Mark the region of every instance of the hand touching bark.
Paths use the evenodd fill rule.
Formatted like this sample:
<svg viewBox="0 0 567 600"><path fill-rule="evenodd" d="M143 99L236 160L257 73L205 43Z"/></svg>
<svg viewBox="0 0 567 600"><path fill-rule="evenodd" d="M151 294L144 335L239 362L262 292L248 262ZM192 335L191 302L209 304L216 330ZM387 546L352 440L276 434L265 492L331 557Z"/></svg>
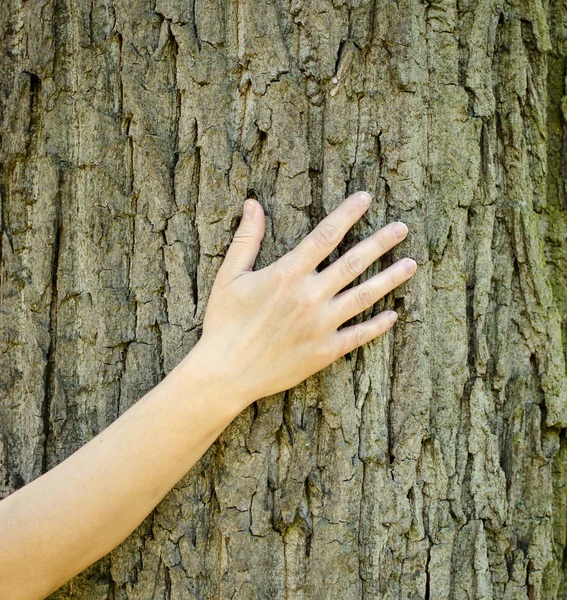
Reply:
<svg viewBox="0 0 567 600"><path fill-rule="evenodd" d="M202 337L193 351L201 355L202 365L213 366L214 372L226 372L238 391L250 401L290 388L350 351L383 334L396 322L397 314L393 311L385 311L362 323L338 329L346 321L366 309L412 276L417 266L414 260L405 258L353 288L340 292L378 258L405 238L408 230L404 223L390 223L355 246L321 272L315 269L339 244L347 232L361 217L369 207L372 198L365 192L358 192L348 197L330 214L293 250L271 265L257 271L252 270L265 230L265 218L261 204L249 198L245 203L243 216L212 288L204 320Z"/></svg>
<svg viewBox="0 0 567 600"><path fill-rule="evenodd" d="M365 193L355 193L323 220L295 249L265 269L251 271L264 233L264 214L259 202L249 201L254 212L244 216L213 285L203 325L203 335L191 352L158 384L114 422L60 464L0 502L0 597L12 600L40 600L111 550L133 531L165 495L196 462L244 406L264 396L292 387L349 351L387 331L395 321L395 312L385 311L363 323L339 329L341 325L409 278L417 266L411 259L403 259L352 289L340 292L377 258L400 242L408 232L404 224L391 223L358 244L320 273L315 268L340 242L348 230L367 209L371 198Z"/></svg>

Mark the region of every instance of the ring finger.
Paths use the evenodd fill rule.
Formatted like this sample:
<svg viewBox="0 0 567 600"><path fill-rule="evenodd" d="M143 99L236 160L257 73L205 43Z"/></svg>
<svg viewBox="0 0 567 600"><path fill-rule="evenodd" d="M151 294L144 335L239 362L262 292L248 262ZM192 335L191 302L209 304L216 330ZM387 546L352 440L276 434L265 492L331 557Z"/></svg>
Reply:
<svg viewBox="0 0 567 600"><path fill-rule="evenodd" d="M383 271L360 284L341 293L332 298L330 302L331 313L339 325L370 307L388 293L412 277L416 270L417 266L416 262L410 258L405 258L398 261Z"/></svg>

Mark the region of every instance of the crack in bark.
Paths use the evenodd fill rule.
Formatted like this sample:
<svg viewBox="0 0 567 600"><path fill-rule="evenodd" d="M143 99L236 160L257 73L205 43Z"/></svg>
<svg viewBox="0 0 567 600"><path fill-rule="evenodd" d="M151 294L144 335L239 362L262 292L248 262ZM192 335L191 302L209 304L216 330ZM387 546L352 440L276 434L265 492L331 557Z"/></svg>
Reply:
<svg viewBox="0 0 567 600"><path fill-rule="evenodd" d="M199 37L196 20L196 4L197 0L192 0L191 7L191 23L193 30L193 34L197 44L199 52L201 51L201 41Z"/></svg>
<svg viewBox="0 0 567 600"><path fill-rule="evenodd" d="M44 395L42 408L43 430L43 442L42 473L46 473L49 468L48 455L51 430L51 409L55 370L55 356L57 345L57 304L58 296L57 281L61 244L62 217L61 212L62 207L61 192L63 184L63 171L60 167L59 173L58 190L56 201L56 209L54 229L55 235L53 246L53 255L51 263L51 295L49 313L49 327L50 342L46 357L46 362L44 376Z"/></svg>
<svg viewBox="0 0 567 600"><path fill-rule="evenodd" d="M197 214L199 202L201 171L201 152L199 144L199 128L197 120L195 126L196 137L194 150L195 156L194 171L191 186L191 198L195 199L192 204L193 212L191 216L193 223L193 229L195 233L195 249L196 253L195 260L195 268L192 274L192 287L193 299L195 310L193 317L194 321L198 319L199 285L198 279L199 275L198 266L201 260L200 234L197 219Z"/></svg>

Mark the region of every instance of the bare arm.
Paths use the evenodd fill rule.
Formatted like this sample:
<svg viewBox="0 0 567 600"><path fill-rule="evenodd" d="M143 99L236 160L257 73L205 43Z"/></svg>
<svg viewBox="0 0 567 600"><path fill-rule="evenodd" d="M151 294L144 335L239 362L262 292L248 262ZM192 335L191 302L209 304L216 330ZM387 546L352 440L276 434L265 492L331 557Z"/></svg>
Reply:
<svg viewBox="0 0 567 600"><path fill-rule="evenodd" d="M260 398L288 389L352 350L384 333L395 323L396 314L387 310L360 324L338 329L344 322L370 306L414 274L416 263L405 258L354 288L338 293L378 257L404 239L408 229L401 223L398 236L392 223L364 240L318 274L316 266L334 250L348 230L366 210L370 201L366 193L355 193L323 220L295 249L271 265L256 272L252 270L264 232L264 216L260 203L252 201L253 215L244 216L215 281L203 323L203 335L192 351L154 388L101 433L53 469L0 502L0 597L15 600L40 600L114 548L134 530L169 491L200 458L229 423L247 406Z"/></svg>
<svg viewBox="0 0 567 600"><path fill-rule="evenodd" d="M244 406L243 399L235 396L227 389L228 379L217 383L214 377L205 378L192 351L164 380L97 436L56 467L0 502L0 598L14 600L43 598L115 547L135 529L175 484L193 465Z"/></svg>

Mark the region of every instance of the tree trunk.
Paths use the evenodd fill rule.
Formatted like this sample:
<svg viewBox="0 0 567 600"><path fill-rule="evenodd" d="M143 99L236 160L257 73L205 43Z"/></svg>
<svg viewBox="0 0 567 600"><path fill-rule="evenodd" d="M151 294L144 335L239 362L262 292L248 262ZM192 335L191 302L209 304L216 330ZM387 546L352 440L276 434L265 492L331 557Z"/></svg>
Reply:
<svg viewBox="0 0 567 600"><path fill-rule="evenodd" d="M291 390L256 402L238 417L128 540L50 597L77 600L219 599L248 600L563 599L567 597L567 268L566 117L567 0L458 0L381 2L359 0L6 0L1 16L1 220L0 485L5 496L52 468L102 430L162 379L197 342L211 285L238 223L243 199L256 196L266 211L267 228L256 266L262 268L287 252L347 195L358 190L370 191L374 203L329 260L385 224L400 219L410 227L407 240L376 262L361 279L408 255L418 261L418 274L355 321L392 307L401 315L391 332L343 358Z"/></svg>

